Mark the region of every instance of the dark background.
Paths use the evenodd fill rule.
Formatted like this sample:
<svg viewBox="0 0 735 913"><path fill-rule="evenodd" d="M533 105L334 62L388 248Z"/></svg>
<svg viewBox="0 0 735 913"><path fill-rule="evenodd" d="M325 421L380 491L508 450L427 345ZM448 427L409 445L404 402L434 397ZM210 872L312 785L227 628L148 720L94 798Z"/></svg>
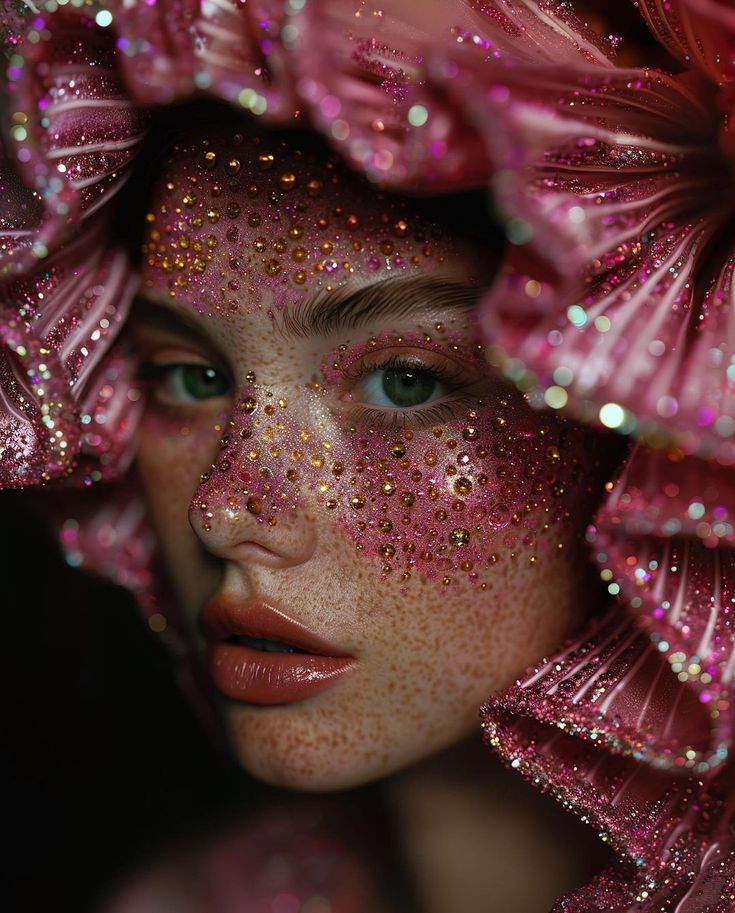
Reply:
<svg viewBox="0 0 735 913"><path fill-rule="evenodd" d="M168 656L138 615L133 599L124 591L67 566L40 517L22 494L0 493L0 763L0 818L3 840L0 870L0 908L4 911L87 910L119 880L166 845L204 831L257 798L258 790L207 737L175 685Z"/></svg>

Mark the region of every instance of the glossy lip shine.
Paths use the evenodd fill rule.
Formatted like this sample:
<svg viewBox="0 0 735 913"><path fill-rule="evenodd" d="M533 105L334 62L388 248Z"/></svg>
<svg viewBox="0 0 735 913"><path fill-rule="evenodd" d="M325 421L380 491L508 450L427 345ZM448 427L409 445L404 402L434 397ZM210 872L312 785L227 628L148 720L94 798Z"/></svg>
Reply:
<svg viewBox="0 0 735 913"><path fill-rule="evenodd" d="M220 595L207 602L200 614L199 625L209 644L208 668L215 685L225 696L235 700L260 705L287 704L313 696L331 686L354 665L355 659L321 638L309 629L285 615L275 606L259 600L238 601ZM238 635L281 642L305 652L295 653L267 652L227 640Z"/></svg>

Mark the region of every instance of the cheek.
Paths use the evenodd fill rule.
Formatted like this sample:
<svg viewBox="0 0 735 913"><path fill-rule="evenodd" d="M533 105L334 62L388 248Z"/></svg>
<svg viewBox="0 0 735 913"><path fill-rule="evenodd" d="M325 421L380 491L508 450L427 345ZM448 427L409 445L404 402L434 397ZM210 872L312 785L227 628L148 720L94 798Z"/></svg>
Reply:
<svg viewBox="0 0 735 913"><path fill-rule="evenodd" d="M218 448L218 439L223 423L215 421L205 426L162 417L151 411L146 414L139 432L136 466L143 490L149 515L154 526L163 556L175 583L192 567L190 556L199 547L188 521L188 512L192 495L199 483L202 471L209 465Z"/></svg>
<svg viewBox="0 0 735 913"><path fill-rule="evenodd" d="M371 570L404 586L416 575L448 585L462 580L486 588L489 570L503 553L524 554L532 564L543 561L568 539L579 484L583 434L552 415L533 413L515 391L496 391L452 422L424 429L387 431L367 426L337 425L315 397L309 408L309 422L299 423L287 401L252 386L243 391L229 425L222 450L192 502L193 515L206 532L217 509L248 512L260 523L276 524L286 513L302 510L305 503L314 504L325 519L345 533Z"/></svg>

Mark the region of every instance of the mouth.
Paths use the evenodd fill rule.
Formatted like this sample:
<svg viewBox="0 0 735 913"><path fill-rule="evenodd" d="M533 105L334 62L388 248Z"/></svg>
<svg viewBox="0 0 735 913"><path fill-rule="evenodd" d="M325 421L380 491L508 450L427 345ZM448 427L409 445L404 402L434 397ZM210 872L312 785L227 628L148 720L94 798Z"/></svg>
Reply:
<svg viewBox="0 0 735 913"><path fill-rule="evenodd" d="M225 697L240 702L258 705L288 704L314 696L337 683L355 664L355 658L271 604L258 600L240 601L220 596L209 601L200 612L199 626L208 643L208 668L214 684Z"/></svg>
<svg viewBox="0 0 735 913"><path fill-rule="evenodd" d="M233 635L225 642L237 645L247 647L267 653L297 653L306 654L306 651L282 642L244 635Z"/></svg>

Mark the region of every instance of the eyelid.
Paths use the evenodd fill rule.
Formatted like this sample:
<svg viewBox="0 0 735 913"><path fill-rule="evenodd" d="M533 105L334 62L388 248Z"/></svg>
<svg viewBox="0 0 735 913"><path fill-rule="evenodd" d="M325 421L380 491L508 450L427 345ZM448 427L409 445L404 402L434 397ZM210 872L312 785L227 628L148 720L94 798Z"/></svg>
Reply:
<svg viewBox="0 0 735 913"><path fill-rule="evenodd" d="M466 365L435 349L425 349L410 345L396 345L374 350L349 364L343 375L346 380L354 382L376 370L394 367L412 367L436 375L438 379L459 385L464 382L471 383L475 376L473 372L468 371Z"/></svg>
<svg viewBox="0 0 735 913"><path fill-rule="evenodd" d="M477 359L478 347L463 346L458 351L465 357L463 362L436 348L429 349L406 342L398 343L394 340L391 344L378 347L358 357L349 358L350 352L345 353L347 364L333 369L333 376L338 375L337 385L349 399L350 421L377 427L391 433L409 428L418 430L434 425L450 423L465 409L475 407L481 396L478 386L484 376ZM362 380L374 372L391 367L424 370L450 389L441 397L413 407L401 408L389 408L354 399L353 394Z"/></svg>

